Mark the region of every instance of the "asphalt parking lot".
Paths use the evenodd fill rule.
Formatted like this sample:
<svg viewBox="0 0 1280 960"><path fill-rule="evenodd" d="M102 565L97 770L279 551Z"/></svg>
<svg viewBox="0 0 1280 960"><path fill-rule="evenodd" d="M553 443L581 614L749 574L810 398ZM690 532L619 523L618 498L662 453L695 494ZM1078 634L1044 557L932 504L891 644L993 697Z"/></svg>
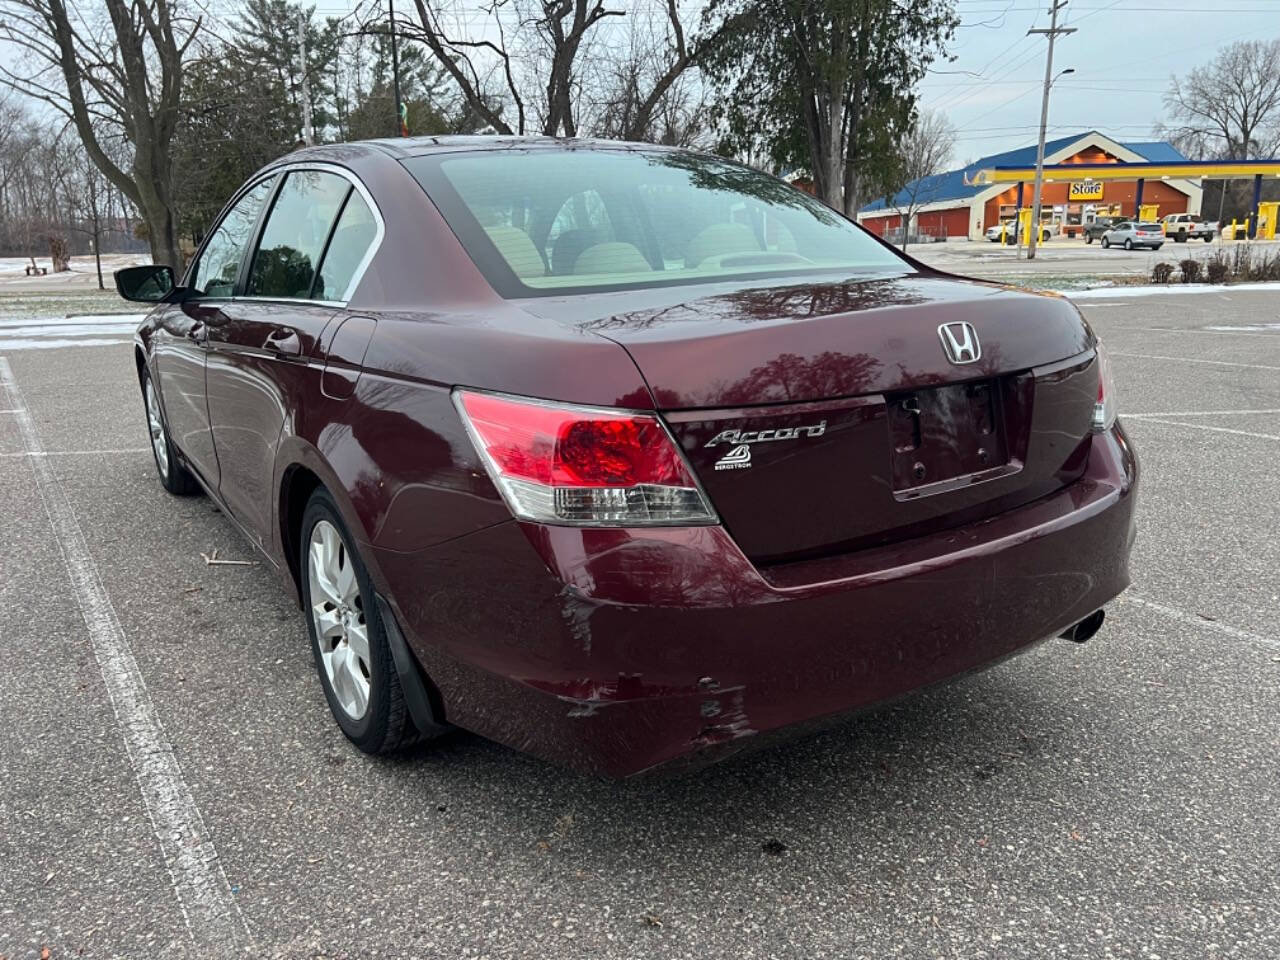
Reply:
<svg viewBox="0 0 1280 960"><path fill-rule="evenodd" d="M211 957L240 953L269 957L1004 958L1275 958L1280 948L1280 290L1084 299L1080 304L1113 353L1123 415L1144 467L1133 585L1090 644L1050 643L986 672L847 722L836 729L674 780L611 783L580 777L463 733L392 760L372 760L351 749L327 714L300 616L262 566L207 565L203 556L253 560L247 545L206 499L172 499L156 483L126 333L86 347L54 331L0 339L0 612L0 957Z"/></svg>
<svg viewBox="0 0 1280 960"><path fill-rule="evenodd" d="M1176 265L1188 258L1203 262L1220 253L1231 258L1240 244L1218 238L1214 242L1190 241L1185 243L1165 242L1159 250L1139 249L1127 251L1120 247L1102 248L1099 243L1086 244L1083 239L1057 236L1038 246L1035 260L1026 260L1026 249L980 241L955 240L944 243L913 244L907 249L911 255L935 267L961 274L1041 287L1070 290L1108 281L1130 282L1150 280L1153 266L1162 262ZM1280 241L1257 240L1249 244L1254 261L1280 254Z"/></svg>

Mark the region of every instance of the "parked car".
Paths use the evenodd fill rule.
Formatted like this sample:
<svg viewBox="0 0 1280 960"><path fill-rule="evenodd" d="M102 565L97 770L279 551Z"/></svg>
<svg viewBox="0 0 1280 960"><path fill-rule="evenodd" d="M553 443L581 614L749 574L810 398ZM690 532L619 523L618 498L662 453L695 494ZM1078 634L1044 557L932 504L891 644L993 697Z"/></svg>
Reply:
<svg viewBox="0 0 1280 960"><path fill-rule="evenodd" d="M1159 223L1153 223L1126 221L1107 229L1102 235L1101 244L1105 249L1117 244L1127 250L1145 247L1157 250L1163 245L1164 239L1163 229Z"/></svg>
<svg viewBox="0 0 1280 960"><path fill-rule="evenodd" d="M1202 239L1206 242L1211 242L1219 230L1219 225L1215 222L1202 220L1199 215L1184 213L1166 215L1161 222L1164 235L1180 243L1185 242L1189 239Z"/></svg>
<svg viewBox="0 0 1280 960"><path fill-rule="evenodd" d="M1138 468L1101 344L1069 300L951 276L908 258L785 182L717 157L648 145L547 139L435 137L305 148L260 170L234 195L180 280L164 265L117 271L120 293L155 305L137 331L134 356L158 479L174 495L204 491L246 536L303 609L321 687L339 727L360 750L381 753L456 726L583 770L626 776L672 762L708 761L767 739L762 735L836 717L993 663L1046 637L1089 638L1127 582Z"/></svg>
<svg viewBox="0 0 1280 960"><path fill-rule="evenodd" d="M1099 240L1105 232L1113 227L1125 222L1127 218L1120 216L1112 216L1108 215L1097 217L1085 226L1083 232L1086 244L1092 244L1095 240Z"/></svg>
<svg viewBox="0 0 1280 960"><path fill-rule="evenodd" d="M995 225L985 230L985 236L989 241L999 243L1006 232L1010 234L1008 243L1016 243L1021 241L1023 231L1021 226L1013 227L1013 221ZM1042 226L1040 239L1041 243L1048 242L1052 235L1050 228Z"/></svg>

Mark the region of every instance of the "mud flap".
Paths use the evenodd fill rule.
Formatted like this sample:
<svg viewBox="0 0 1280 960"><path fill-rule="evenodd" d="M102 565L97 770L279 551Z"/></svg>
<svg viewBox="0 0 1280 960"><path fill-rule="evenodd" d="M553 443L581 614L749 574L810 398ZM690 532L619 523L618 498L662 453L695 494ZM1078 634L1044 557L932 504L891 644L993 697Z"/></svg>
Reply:
<svg viewBox="0 0 1280 960"><path fill-rule="evenodd" d="M443 719L444 713L438 694L423 673L402 635L390 606L382 596L375 594L378 611L384 627L386 638L392 654L406 706L415 725L425 739L441 735L452 729Z"/></svg>

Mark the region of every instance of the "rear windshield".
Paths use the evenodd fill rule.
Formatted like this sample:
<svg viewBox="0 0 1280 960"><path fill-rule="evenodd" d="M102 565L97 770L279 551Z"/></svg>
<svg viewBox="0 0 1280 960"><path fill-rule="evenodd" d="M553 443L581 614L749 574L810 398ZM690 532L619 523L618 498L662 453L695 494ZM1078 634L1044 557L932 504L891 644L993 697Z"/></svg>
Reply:
<svg viewBox="0 0 1280 960"><path fill-rule="evenodd" d="M1144 222L1137 225L1139 230L1161 230L1162 228L1161 223Z"/></svg>
<svg viewBox="0 0 1280 960"><path fill-rule="evenodd" d="M776 178L718 158L677 152L532 148L416 157L402 161L428 192L481 271L502 296L517 297L837 271L858 275L907 272L911 267L882 244L808 194Z"/></svg>

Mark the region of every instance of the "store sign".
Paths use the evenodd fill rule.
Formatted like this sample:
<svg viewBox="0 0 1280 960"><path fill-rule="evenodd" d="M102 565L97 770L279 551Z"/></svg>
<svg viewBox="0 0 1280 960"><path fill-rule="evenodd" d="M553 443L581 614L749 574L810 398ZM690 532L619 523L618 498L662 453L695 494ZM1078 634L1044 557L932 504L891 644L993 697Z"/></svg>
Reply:
<svg viewBox="0 0 1280 960"><path fill-rule="evenodd" d="M1098 200L1103 198L1103 185L1101 181L1079 181L1071 183L1069 191L1069 200Z"/></svg>

